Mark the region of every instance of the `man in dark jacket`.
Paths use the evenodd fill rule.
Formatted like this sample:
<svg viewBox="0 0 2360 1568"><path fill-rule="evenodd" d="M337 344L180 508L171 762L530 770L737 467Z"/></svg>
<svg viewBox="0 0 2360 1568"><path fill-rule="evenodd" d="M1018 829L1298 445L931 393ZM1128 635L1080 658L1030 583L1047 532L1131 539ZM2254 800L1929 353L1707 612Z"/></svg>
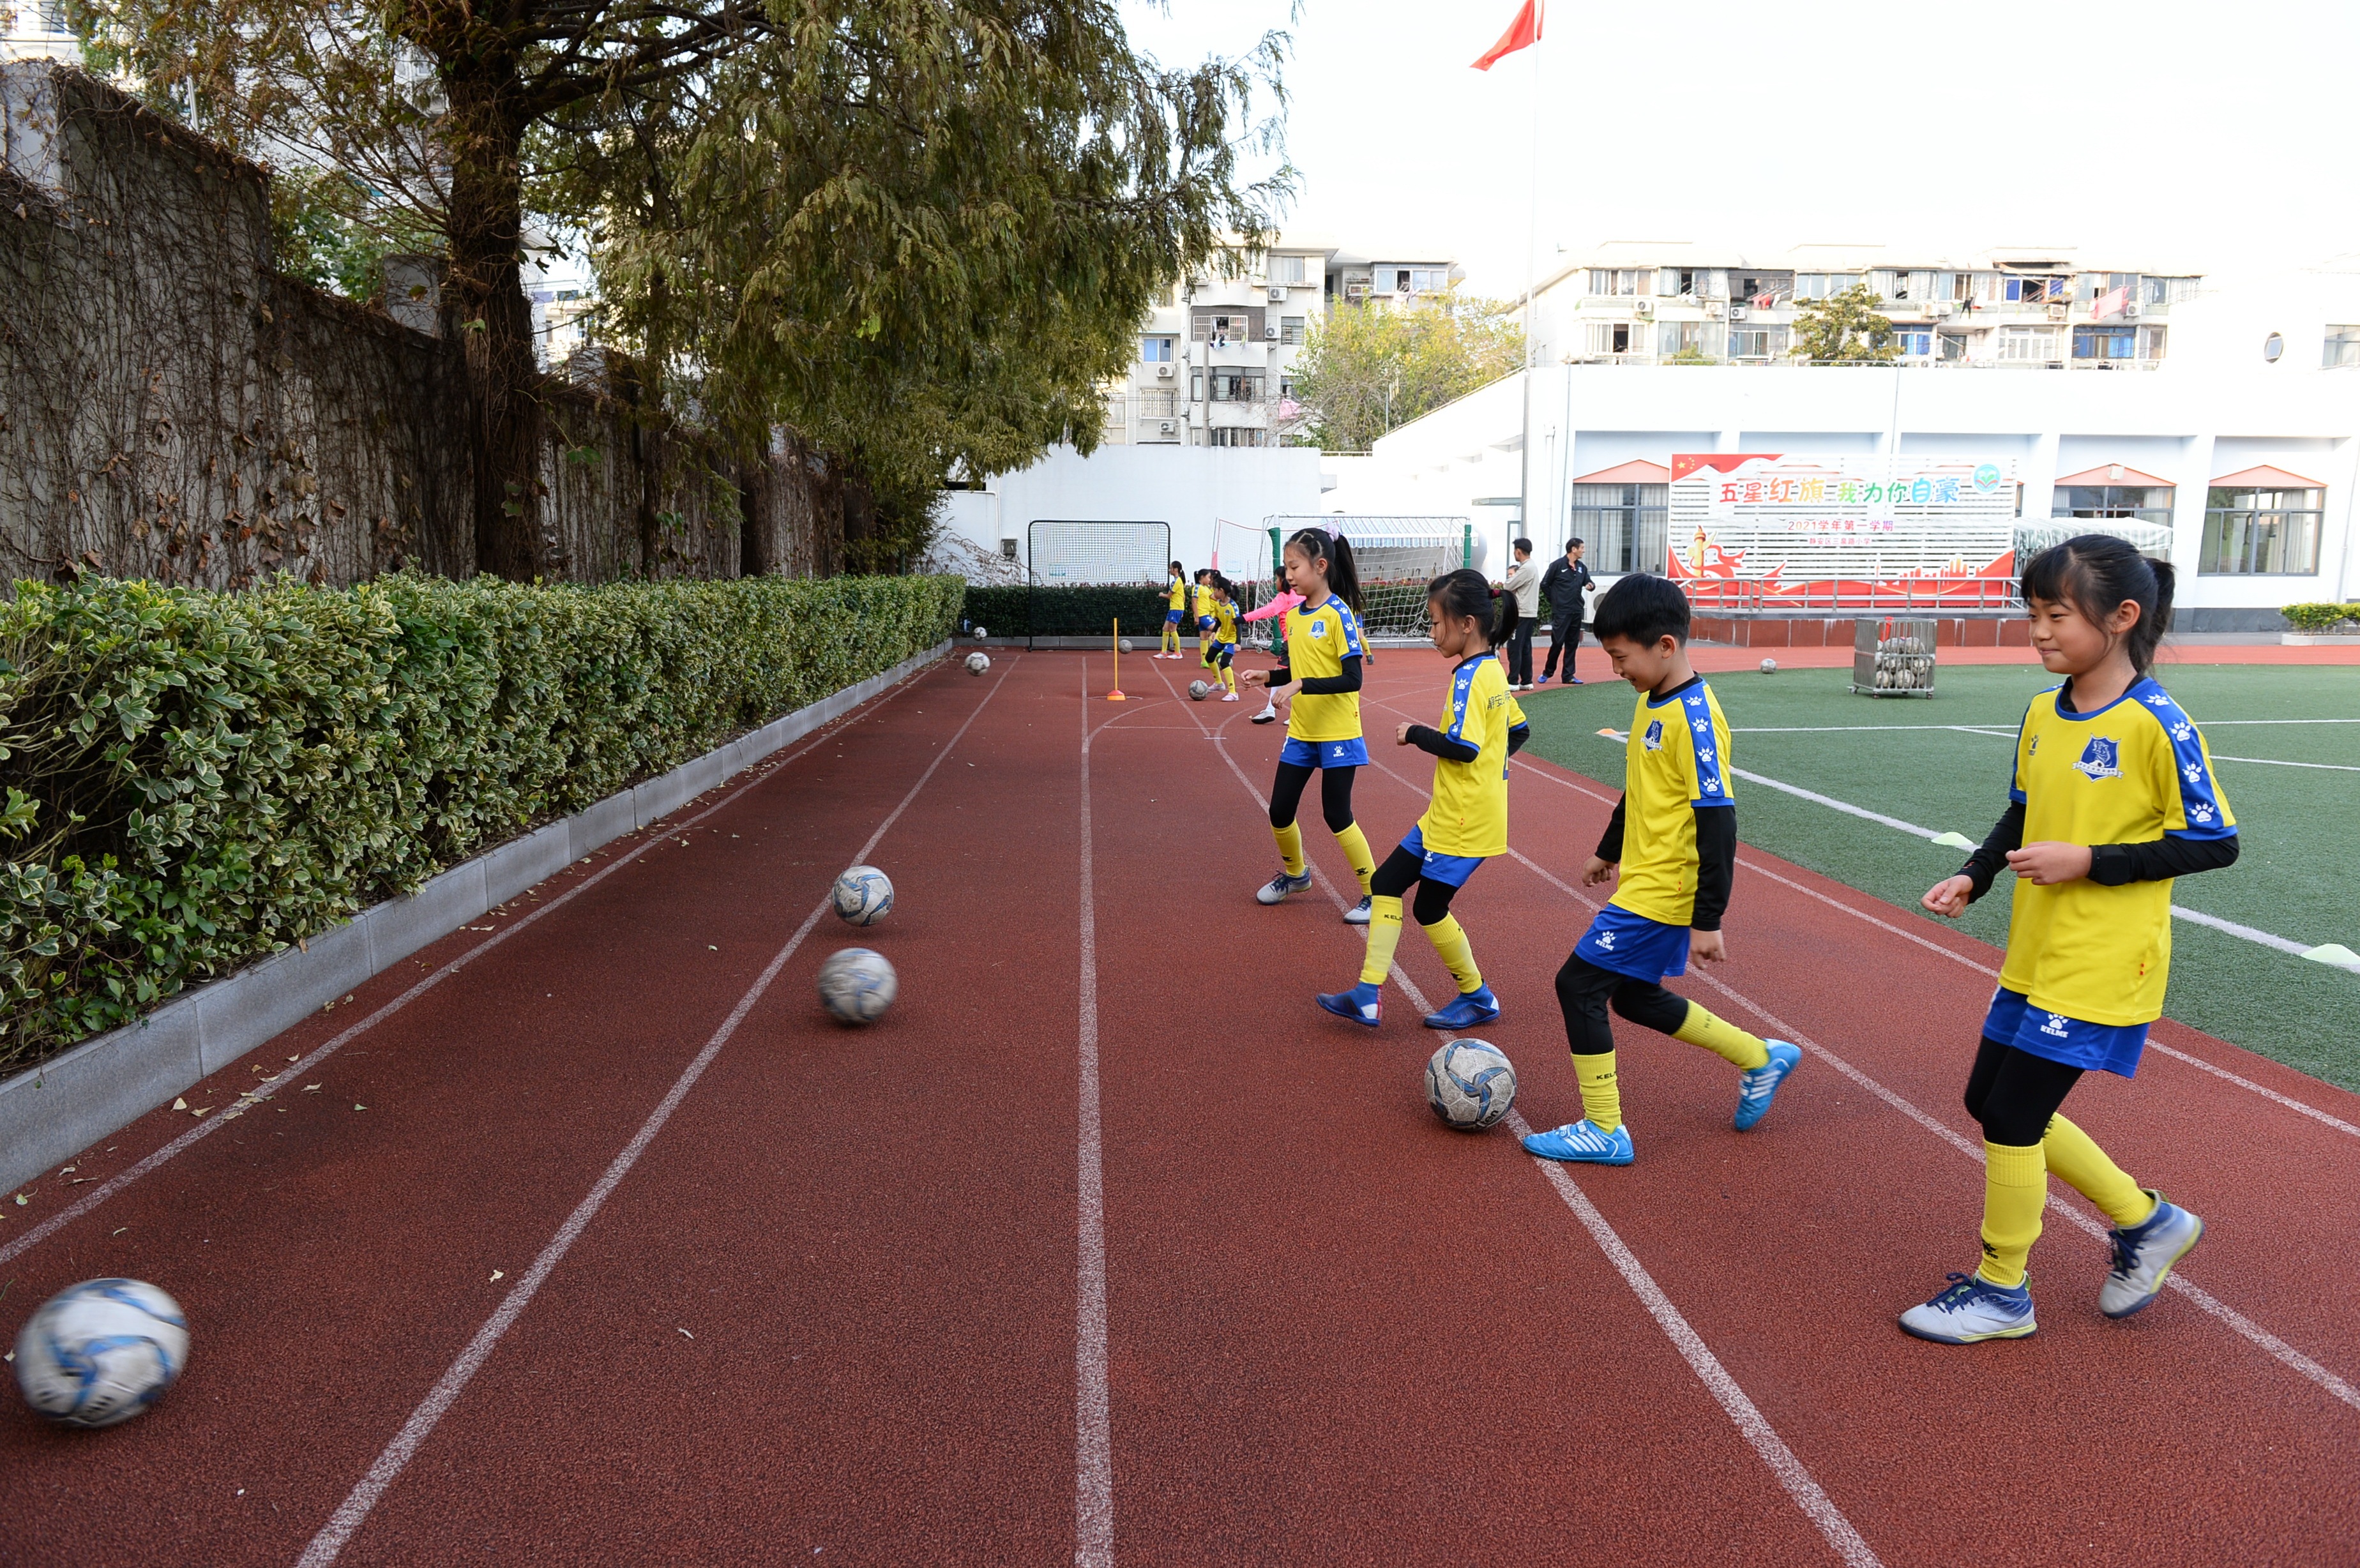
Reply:
<svg viewBox="0 0 2360 1568"><path fill-rule="evenodd" d="M1583 684L1575 673L1575 654L1580 637L1585 610L1584 598L1594 585L1590 572L1582 561L1586 542L1578 537L1568 540L1565 556L1551 564L1540 582L1540 593L1551 610L1551 646L1538 683L1545 684L1557 673L1560 653L1564 655L1564 684Z"/></svg>

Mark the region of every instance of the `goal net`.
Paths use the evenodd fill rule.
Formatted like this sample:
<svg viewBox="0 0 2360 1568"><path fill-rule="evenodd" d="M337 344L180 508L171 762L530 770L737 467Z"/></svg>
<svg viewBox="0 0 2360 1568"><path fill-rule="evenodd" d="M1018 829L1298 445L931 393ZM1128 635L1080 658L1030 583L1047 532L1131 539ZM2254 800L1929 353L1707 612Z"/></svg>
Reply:
<svg viewBox="0 0 2360 1568"><path fill-rule="evenodd" d="M1266 517L1264 537L1283 549L1284 539L1301 528L1315 527L1338 533L1349 542L1358 570L1362 600L1360 619L1364 637L1378 642L1424 641L1427 637L1426 588L1435 577L1464 566L1481 567L1480 544L1465 517L1329 515ZM1257 562L1264 568L1252 587L1251 604L1258 607L1280 591L1268 564L1274 559L1268 542ZM1255 643L1268 647L1275 622L1256 622Z"/></svg>
<svg viewBox="0 0 2360 1568"><path fill-rule="evenodd" d="M1153 637L1163 618L1160 604L1149 614L1152 595L1166 584L1171 556L1171 530L1169 523L1080 519L1033 519L1028 527L1026 570L1030 636L1104 636L1116 619L1137 623L1125 631ZM1106 589L1104 593L1076 593L1085 589Z"/></svg>

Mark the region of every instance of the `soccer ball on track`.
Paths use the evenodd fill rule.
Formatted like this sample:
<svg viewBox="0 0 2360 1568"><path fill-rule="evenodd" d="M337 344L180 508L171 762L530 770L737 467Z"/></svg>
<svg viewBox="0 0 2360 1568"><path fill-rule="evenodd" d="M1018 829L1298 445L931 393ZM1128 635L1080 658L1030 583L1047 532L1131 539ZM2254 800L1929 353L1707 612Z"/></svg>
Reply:
<svg viewBox="0 0 2360 1568"><path fill-rule="evenodd" d="M883 1015L898 995L898 980L892 966L881 954L863 947L837 951L823 964L816 978L820 996L828 1012L842 1023L863 1026Z"/></svg>
<svg viewBox="0 0 2360 1568"><path fill-rule="evenodd" d="M62 1424L93 1429L113 1425L140 1414L162 1396L187 1365L190 1339L184 1313L171 1297L154 1285L129 1279L98 1279L74 1285L42 1305L21 1328L15 1345L15 1368L20 1390L32 1410Z"/></svg>
<svg viewBox="0 0 2360 1568"><path fill-rule="evenodd" d="M1761 662L1759 668L1762 674L1775 674L1778 667L1775 658L1765 658Z"/></svg>
<svg viewBox="0 0 2360 1568"><path fill-rule="evenodd" d="M972 628L972 636L978 640L982 640L988 637L987 629L980 624Z"/></svg>
<svg viewBox="0 0 2360 1568"><path fill-rule="evenodd" d="M1131 653L1135 651L1132 639L1127 638L1119 638L1118 647L1120 651L1123 653Z"/></svg>
<svg viewBox="0 0 2360 1568"><path fill-rule="evenodd" d="M1456 1131L1480 1131L1493 1127L1510 1113L1516 1090L1515 1072L1508 1059L1496 1048L1480 1040L1461 1039L1447 1042L1433 1054L1425 1072L1429 1104L1439 1119Z"/></svg>
<svg viewBox="0 0 2360 1568"><path fill-rule="evenodd" d="M1186 690L1192 701L1201 702L1207 700L1211 691L1209 684L1202 680L1192 681Z"/></svg>
<svg viewBox="0 0 2360 1568"><path fill-rule="evenodd" d="M835 912L847 923L860 928L873 925L891 910L895 893L889 877L879 868L863 865L848 868L836 877L831 895Z"/></svg>
<svg viewBox="0 0 2360 1568"><path fill-rule="evenodd" d="M972 675L980 676L989 670L991 662L987 655L979 651L969 654L965 662L967 668Z"/></svg>

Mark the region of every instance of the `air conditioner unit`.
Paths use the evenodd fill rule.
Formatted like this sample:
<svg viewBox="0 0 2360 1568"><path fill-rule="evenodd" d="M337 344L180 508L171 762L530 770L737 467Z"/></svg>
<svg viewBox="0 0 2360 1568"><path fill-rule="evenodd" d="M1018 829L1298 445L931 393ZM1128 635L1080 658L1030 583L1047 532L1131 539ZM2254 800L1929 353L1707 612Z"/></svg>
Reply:
<svg viewBox="0 0 2360 1568"><path fill-rule="evenodd" d="M1704 306L1705 312L1708 319L1712 320L1721 319L1724 313L1723 304L1719 301L1707 301Z"/></svg>
<svg viewBox="0 0 2360 1568"><path fill-rule="evenodd" d="M1634 304L1634 314L1641 320L1651 319L1654 313L1654 303L1652 299L1643 298L1636 300Z"/></svg>
<svg viewBox="0 0 2360 1568"><path fill-rule="evenodd" d="M2140 313L2138 305L2133 303L2126 303L2120 313L2125 319L2136 319Z"/></svg>
<svg viewBox="0 0 2360 1568"><path fill-rule="evenodd" d="M1278 340L1280 333L1279 328L1274 325L1266 325L1263 330L1262 335L1265 341L1273 342Z"/></svg>
<svg viewBox="0 0 2360 1568"><path fill-rule="evenodd" d="M2048 305L2046 310L2047 319L2052 321L2065 321L2068 318L2069 307L2066 303L2053 302Z"/></svg>
<svg viewBox="0 0 2360 1568"><path fill-rule="evenodd" d="M1175 368L1170 363L1164 363L1157 365L1156 375L1158 379L1172 379L1175 375Z"/></svg>
<svg viewBox="0 0 2360 1568"><path fill-rule="evenodd" d="M1268 290L1268 298L1271 303L1281 303L1286 299L1288 291L1284 286L1271 286Z"/></svg>
<svg viewBox="0 0 2360 1568"><path fill-rule="evenodd" d="M1165 434L1171 434L1175 432L1175 421L1172 419L1164 419L1159 422L1159 433Z"/></svg>
<svg viewBox="0 0 2360 1568"><path fill-rule="evenodd" d="M1733 322L1743 321L1748 319L1748 307L1733 304L1729 307L1727 314L1728 320Z"/></svg>

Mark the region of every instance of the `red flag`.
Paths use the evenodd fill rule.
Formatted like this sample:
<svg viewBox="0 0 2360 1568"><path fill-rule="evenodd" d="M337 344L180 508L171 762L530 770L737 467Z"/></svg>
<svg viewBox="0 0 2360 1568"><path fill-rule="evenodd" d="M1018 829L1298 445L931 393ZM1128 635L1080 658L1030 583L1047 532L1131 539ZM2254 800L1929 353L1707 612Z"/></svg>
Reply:
<svg viewBox="0 0 2360 1568"><path fill-rule="evenodd" d="M1535 44L1542 35L1543 13L1542 0L1524 0L1523 5L1506 31L1493 46L1473 63L1473 69L1485 71L1505 56Z"/></svg>

